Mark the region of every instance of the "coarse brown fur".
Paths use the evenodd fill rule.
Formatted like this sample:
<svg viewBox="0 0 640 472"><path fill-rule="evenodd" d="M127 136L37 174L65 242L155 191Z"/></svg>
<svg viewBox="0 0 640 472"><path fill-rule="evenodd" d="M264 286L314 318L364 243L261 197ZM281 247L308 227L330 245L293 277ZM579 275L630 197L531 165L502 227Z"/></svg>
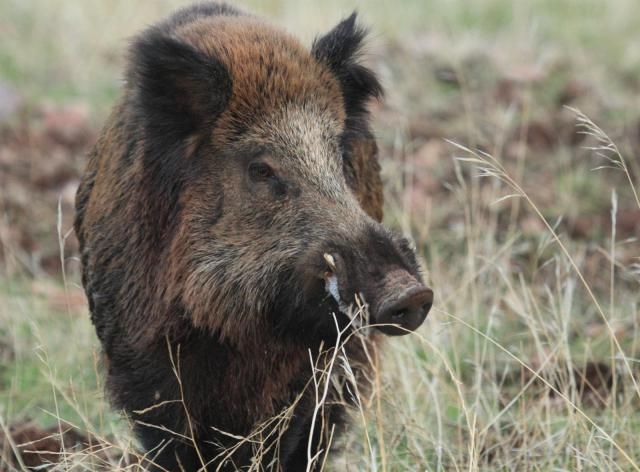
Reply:
<svg viewBox="0 0 640 472"><path fill-rule="evenodd" d="M310 51L291 36L254 17L222 4L207 3L182 10L137 37L132 44L124 91L95 146L77 196L76 230L82 250L83 280L96 330L108 360L107 388L114 404L133 417L142 443L154 463L169 470L226 467L230 469L253 467L298 470L307 466L307 446L310 441L314 452L328 450L327 434L334 426L342 428L343 394L352 390L342 374L323 411L324 428L310 429L315 396L308 384L312 374L309 356L320 359L336 341L336 325L350 334L349 318L325 290L326 253L337 254L340 297L349 301L361 293L373 314L407 286L421 287L419 267L406 241L381 227L383 198L376 144L368 124L367 101L382 94L378 80L358 61L363 33L352 16L315 42ZM362 394L367 392L380 335L376 330L347 342L345 348ZM248 442L226 456L222 453L238 441L220 431L242 437L295 404L280 437L269 436L262 442L269 452L256 460L256 447Z"/></svg>

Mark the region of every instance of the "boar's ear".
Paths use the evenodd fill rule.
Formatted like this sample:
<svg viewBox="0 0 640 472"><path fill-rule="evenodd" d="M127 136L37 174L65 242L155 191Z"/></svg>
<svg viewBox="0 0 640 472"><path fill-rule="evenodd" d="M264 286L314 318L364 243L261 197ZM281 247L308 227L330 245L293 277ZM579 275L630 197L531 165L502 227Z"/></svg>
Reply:
<svg viewBox="0 0 640 472"><path fill-rule="evenodd" d="M167 140L179 140L211 126L224 109L231 95L232 82L228 70L217 58L208 56L188 44L168 35L158 28L152 28L136 39L132 45L128 80L135 91L136 111L139 119L144 125L151 136L162 137Z"/></svg>
<svg viewBox="0 0 640 472"><path fill-rule="evenodd" d="M327 64L339 80L342 89L347 117L345 131L342 135L344 156L343 164L346 180L358 198L361 206L370 216L378 221L382 219L383 205L382 186L380 178L380 167L378 163L376 142L369 128L366 104L370 98L379 98L383 93L383 89L374 73L359 62L360 55L366 30L356 24L356 13L354 13L327 34L316 39L312 47L312 53L318 60Z"/></svg>
<svg viewBox="0 0 640 472"><path fill-rule="evenodd" d="M337 77L341 85L344 97L346 111L349 117L353 117L366 112L365 106L368 99L380 97L383 92L382 87L374 73L366 67L359 63L359 59L364 39L367 33L365 29L356 24L356 13L354 13L334 27L330 32L314 40L312 47L312 54L320 61L326 63Z"/></svg>

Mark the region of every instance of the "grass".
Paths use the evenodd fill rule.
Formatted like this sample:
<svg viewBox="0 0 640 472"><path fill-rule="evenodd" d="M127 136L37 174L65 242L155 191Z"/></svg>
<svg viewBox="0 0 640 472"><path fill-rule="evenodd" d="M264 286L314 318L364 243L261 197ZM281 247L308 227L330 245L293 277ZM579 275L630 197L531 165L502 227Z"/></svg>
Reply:
<svg viewBox="0 0 640 472"><path fill-rule="evenodd" d="M638 24L640 13L633 0L483 1L408 0L400 7L379 0L360 2L271 0L246 4L310 41L315 32L325 31L356 6L374 31L371 60L388 88L386 105L376 107L375 124L382 150L387 223L412 236L425 261L426 277L436 292L436 304L425 325L416 334L387 341L376 393L354 416L354 428L327 470L640 470L640 300L640 245L637 232L622 232L624 212L640 211L636 130L639 122L640 56ZM29 417L47 427L68 422L114 445L115 450L133 451L126 422L110 410L102 392L98 345L84 304L74 302L78 289L77 261L67 260L67 284L55 277L35 277L17 270L0 277L0 428ZM125 39L182 2L168 0L153 2L36 0L0 3L0 78L14 84L34 109L43 101L89 103L94 124L100 123L117 94ZM97 454L73 451L63 469L92 470L87 461ZM19 249L5 243L0 222L3 253L19 255ZM57 234L54 216L50 236Z"/></svg>
<svg viewBox="0 0 640 472"><path fill-rule="evenodd" d="M102 400L94 394L100 390L96 367L97 342L94 338L93 329L84 312L67 313L49 305L43 295L35 295L29 283L15 279L3 283L1 298L3 302L1 310L3 348L10 350L11 362L4 364L2 371L2 389L0 396L4 417L32 418L40 422L50 423L56 420L51 401L56 388L68 389L85 411L91 411ZM78 416L71 405L63 404L60 414L67 420L76 422Z"/></svg>

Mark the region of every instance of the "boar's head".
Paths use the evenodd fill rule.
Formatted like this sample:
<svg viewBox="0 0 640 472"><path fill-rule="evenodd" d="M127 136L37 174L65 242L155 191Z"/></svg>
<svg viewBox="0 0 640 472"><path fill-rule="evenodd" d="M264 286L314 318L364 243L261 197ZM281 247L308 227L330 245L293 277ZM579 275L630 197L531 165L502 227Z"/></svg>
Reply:
<svg viewBox="0 0 640 472"><path fill-rule="evenodd" d="M420 326L432 304L433 292L424 286L414 251L406 240L382 226L382 191L376 145L368 123L367 102L383 93L377 78L359 59L364 31L356 25L354 14L314 42L310 51L290 36L256 19L238 21L233 11L205 21L174 18L171 23L153 27L135 40L130 54L125 95L117 112L134 118L113 125L126 143L119 159L96 166L94 195L111 203L88 210L105 214L102 223L121 227L118 253L105 258L102 271L120 275L119 302L130 311L132 336L169 330L174 320L162 314L178 311L193 324L237 344L266 330L309 343L336 337L334 313L341 328L349 323L349 308L357 294L369 306L369 323L388 334L404 334ZM104 152L109 143L98 143L102 156L116 151ZM82 216L79 212L78 233L83 239ZM134 291L128 278L137 277ZM147 316L134 314L142 308ZM85 203L79 193L79 208Z"/></svg>

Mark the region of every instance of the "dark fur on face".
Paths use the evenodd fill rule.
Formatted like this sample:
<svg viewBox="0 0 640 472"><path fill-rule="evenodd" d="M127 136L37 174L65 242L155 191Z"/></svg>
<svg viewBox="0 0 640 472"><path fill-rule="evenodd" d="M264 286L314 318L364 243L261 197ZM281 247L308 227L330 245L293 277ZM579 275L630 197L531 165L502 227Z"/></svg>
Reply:
<svg viewBox="0 0 640 472"><path fill-rule="evenodd" d="M359 294L381 321L411 314L410 330L422 321L430 304L429 291L422 286L416 256L405 241L381 226L383 200L376 144L368 124L367 102L383 93L374 73L359 62L364 33L352 15L305 49L297 40L261 20L223 4L207 3L181 10L133 39L123 93L92 152L78 193L75 228L82 250L83 280L94 325L108 360L107 387L114 404L133 417L143 446L149 450L163 445L154 462L172 471L180 464L187 470L198 470L203 456L212 470L222 462L221 451L233 442L219 430L245 436L260 423L297 401L293 416L278 446L262 459L262 466L296 471L307 466L306 446L311 436L315 450L326 449L326 430L309 428L314 399L307 387L311 371L308 352L336 343L336 324L345 329L350 320L341 304L350 304ZM364 393L371 368L366 359L375 354L380 335L377 331L345 346ZM255 452L248 443L226 459L230 470L249 465ZM184 434L188 425L185 406L194 426L200 456L189 441L148 425L153 424ZM343 408L336 403L325 412L324 425L342 424ZM169 402L153 409L149 406L177 398L181 392L173 371L178 363L185 405ZM329 273L337 283L339 300L327 290ZM326 253L335 256L335 273L327 272Z"/></svg>

